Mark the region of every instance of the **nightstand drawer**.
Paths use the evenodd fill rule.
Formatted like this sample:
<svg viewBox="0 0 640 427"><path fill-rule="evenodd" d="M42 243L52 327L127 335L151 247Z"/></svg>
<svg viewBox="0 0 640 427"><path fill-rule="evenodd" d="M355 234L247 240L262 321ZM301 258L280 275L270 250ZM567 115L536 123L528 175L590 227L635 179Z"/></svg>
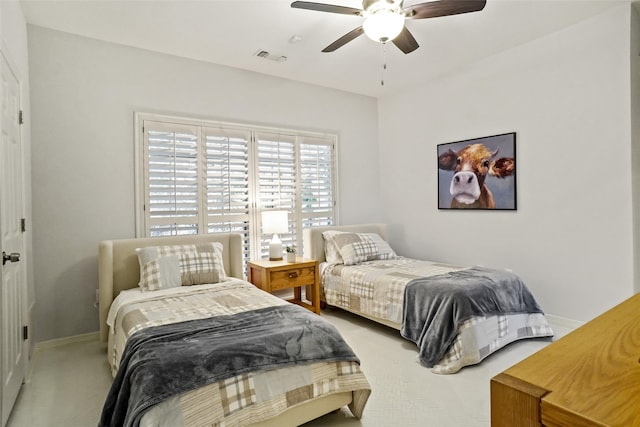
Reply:
<svg viewBox="0 0 640 427"><path fill-rule="evenodd" d="M289 288L296 286L302 286L312 284L315 282L315 267L305 267L303 268L294 268L286 270L270 271L270 281L272 290L277 290Z"/></svg>

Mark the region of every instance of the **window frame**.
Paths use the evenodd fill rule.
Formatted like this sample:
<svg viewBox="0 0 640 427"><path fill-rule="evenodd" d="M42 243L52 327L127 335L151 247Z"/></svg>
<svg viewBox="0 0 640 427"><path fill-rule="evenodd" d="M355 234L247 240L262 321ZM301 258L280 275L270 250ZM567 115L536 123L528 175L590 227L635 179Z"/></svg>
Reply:
<svg viewBox="0 0 640 427"><path fill-rule="evenodd" d="M206 145L205 128L222 128L239 132L247 132L250 137L248 141L249 163L249 207L247 236L249 240L247 259L258 259L264 257L270 236L261 234L260 212L268 208L259 205L261 197L258 192L260 188L258 149L258 135L279 135L294 142L295 170L295 179L296 185L293 212L293 232L297 248L302 249L302 234L304 214L302 207L301 154L300 145L325 145L331 148L331 182L330 189L333 203L331 219L332 224L339 224L338 175L338 137L336 133L307 131L303 130L271 127L244 123L237 123L141 112L136 112L134 116L134 185L135 237L149 237L150 229L149 197L148 155L145 141L144 124L150 122L160 123L165 128L195 127L197 130L198 146ZM200 189L198 193L198 234L207 234L211 224L208 219L207 200L206 190ZM206 185L206 172L201 172L205 175L198 174L198 186ZM200 172L204 169L203 163L206 161L199 149L198 162Z"/></svg>

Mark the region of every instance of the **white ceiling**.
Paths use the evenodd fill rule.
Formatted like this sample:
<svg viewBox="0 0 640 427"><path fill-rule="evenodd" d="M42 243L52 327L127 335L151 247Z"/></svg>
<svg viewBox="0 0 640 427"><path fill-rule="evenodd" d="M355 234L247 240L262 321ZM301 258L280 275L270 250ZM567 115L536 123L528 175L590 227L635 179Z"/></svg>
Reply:
<svg viewBox="0 0 640 427"><path fill-rule="evenodd" d="M43 0L20 0L28 23L88 37L267 74L371 96L380 97L436 77L476 60L508 49L593 16L629 0L488 0L483 12L421 20L407 20L407 26L421 46L407 56L391 44L385 46L370 40L363 35L332 53L320 53L324 47L361 24L363 18L290 8L291 0L210 0L198 1L176 0ZM260 59L254 56L260 49L288 57L284 63ZM323 0L319 2L361 8L360 0ZM421 0L406 0L404 5L421 4ZM302 37L298 43L290 43L289 39L295 35ZM387 71L382 71L383 62L387 63Z"/></svg>

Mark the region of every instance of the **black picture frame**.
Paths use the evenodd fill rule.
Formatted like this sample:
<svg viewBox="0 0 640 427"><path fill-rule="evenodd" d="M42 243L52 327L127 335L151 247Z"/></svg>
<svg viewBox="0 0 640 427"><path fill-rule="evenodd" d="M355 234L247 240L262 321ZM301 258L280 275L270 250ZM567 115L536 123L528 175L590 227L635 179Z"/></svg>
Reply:
<svg viewBox="0 0 640 427"><path fill-rule="evenodd" d="M447 210L517 210L516 174L517 170L516 155L516 132L507 133L446 143L437 145L438 175L438 209Z"/></svg>

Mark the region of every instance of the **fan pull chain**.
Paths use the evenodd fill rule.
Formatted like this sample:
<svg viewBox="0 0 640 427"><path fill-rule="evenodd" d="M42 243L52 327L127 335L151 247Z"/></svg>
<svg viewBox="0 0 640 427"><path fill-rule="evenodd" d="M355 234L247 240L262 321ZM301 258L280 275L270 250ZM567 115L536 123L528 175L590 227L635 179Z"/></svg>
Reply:
<svg viewBox="0 0 640 427"><path fill-rule="evenodd" d="M381 77L381 86L384 86L384 75L387 68L386 59L386 43L382 43L382 58Z"/></svg>

